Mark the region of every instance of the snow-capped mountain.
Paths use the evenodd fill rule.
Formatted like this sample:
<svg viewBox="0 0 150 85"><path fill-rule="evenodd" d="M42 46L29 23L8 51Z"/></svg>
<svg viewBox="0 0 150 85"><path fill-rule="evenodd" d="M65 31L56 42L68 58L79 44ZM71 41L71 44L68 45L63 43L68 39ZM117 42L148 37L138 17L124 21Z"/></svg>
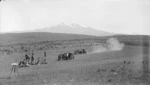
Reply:
<svg viewBox="0 0 150 85"><path fill-rule="evenodd" d="M99 36L104 36L115 35L113 33L105 32L97 30L87 26L77 24L73 23L73 24L64 23L64 22L57 25L53 26L40 29L33 30L32 32L48 32L57 33L61 33L76 34L88 35Z"/></svg>

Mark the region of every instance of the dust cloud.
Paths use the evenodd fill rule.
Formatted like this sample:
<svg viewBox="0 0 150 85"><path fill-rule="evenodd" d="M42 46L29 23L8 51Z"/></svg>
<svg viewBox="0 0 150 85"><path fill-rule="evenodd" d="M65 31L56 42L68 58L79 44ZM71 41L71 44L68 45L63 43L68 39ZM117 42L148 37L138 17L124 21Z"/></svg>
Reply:
<svg viewBox="0 0 150 85"><path fill-rule="evenodd" d="M123 49L124 47L124 43L118 42L120 41L116 38L108 38L110 39L106 40L106 43L98 45L99 46L94 46L92 49L92 53L97 53L111 51L118 51Z"/></svg>

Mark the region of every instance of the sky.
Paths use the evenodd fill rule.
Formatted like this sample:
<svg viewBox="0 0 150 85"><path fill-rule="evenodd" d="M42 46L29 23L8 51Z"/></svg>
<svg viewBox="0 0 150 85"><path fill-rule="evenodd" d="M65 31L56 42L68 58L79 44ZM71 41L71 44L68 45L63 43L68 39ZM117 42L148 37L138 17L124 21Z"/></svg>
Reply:
<svg viewBox="0 0 150 85"><path fill-rule="evenodd" d="M0 3L0 33L24 31L32 30L51 26L56 25L62 22L73 23L84 25L98 30L112 32L116 33L133 34L143 34L150 35L150 0L6 0L1 2Z"/></svg>

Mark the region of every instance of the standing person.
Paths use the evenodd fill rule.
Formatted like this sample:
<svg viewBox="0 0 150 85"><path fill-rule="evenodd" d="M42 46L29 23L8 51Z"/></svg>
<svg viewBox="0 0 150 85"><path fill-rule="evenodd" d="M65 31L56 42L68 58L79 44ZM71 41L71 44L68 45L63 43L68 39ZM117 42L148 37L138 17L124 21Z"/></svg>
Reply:
<svg viewBox="0 0 150 85"><path fill-rule="evenodd" d="M25 57L25 59L28 67L30 59L30 58L28 54L26 52Z"/></svg>
<svg viewBox="0 0 150 85"><path fill-rule="evenodd" d="M45 50L44 53L44 62L46 62L47 54Z"/></svg>
<svg viewBox="0 0 150 85"><path fill-rule="evenodd" d="M44 52L44 56L42 62L42 64L47 64L46 60L47 56L47 54L45 50Z"/></svg>
<svg viewBox="0 0 150 85"><path fill-rule="evenodd" d="M31 65L35 64L34 63L34 54L32 49L31 60Z"/></svg>

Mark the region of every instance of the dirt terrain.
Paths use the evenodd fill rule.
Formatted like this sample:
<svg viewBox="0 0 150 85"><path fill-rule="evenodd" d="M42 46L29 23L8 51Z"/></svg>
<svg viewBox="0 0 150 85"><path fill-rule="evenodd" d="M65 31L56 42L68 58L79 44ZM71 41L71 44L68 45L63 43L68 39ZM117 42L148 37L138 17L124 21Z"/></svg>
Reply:
<svg viewBox="0 0 150 85"><path fill-rule="evenodd" d="M141 77L142 73L143 46L137 45L130 45L124 44L121 48L123 49L115 50L110 50L109 47L105 48L105 44L104 43L96 42L94 40L81 42L80 40L78 41L67 41L70 42L69 44L65 42L66 45L62 44L58 46L59 47L55 46L52 48L45 48L45 46L49 46L46 43L38 44L40 48L44 45L43 49L34 49L35 62L37 59L37 57L42 57L43 55L44 50L46 49L47 55L47 60L48 64L40 65L32 65L28 67L20 68L18 68L19 72L19 75L12 75L11 78L8 78L10 73L11 65L11 63L18 62L24 57L25 53L20 51L16 51L13 53L8 54L3 52L1 53L0 58L0 85L148 85L146 80L145 82ZM57 61L58 55L58 54L68 52L73 52L77 49L83 49L83 48L87 50L89 52L86 54L75 55L75 59L71 60L61 61ZM104 46L101 46L101 44L104 44ZM28 45L29 47L32 46ZM62 40L61 43L63 42Z"/></svg>

